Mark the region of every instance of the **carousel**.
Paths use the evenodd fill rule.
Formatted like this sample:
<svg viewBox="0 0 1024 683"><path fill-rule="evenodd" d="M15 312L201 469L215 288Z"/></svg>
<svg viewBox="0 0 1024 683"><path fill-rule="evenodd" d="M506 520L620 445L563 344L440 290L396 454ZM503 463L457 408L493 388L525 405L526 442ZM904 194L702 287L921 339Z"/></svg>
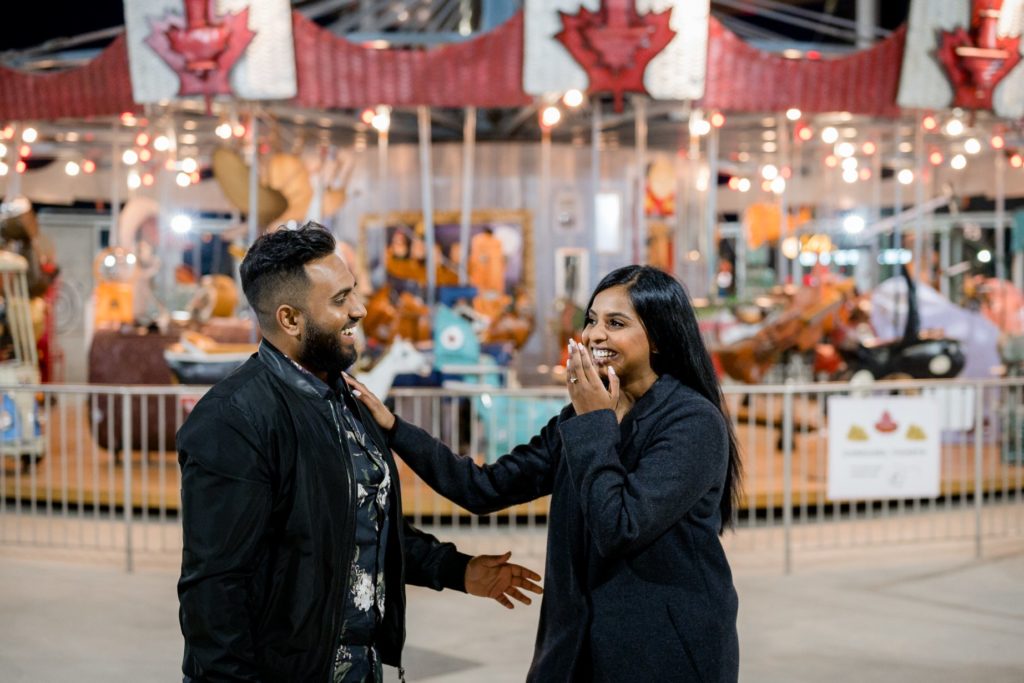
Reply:
<svg viewBox="0 0 1024 683"><path fill-rule="evenodd" d="M315 220L332 229L368 303L360 370L381 396L395 387L489 386L497 389L564 384L565 342L578 334L590 289L605 272L628 263L650 263L680 277L700 309L702 328L725 382L754 385L794 379L870 382L888 379L979 378L1021 373L1024 318L1024 76L1021 2L913 0L907 21L891 31L826 21L831 31L857 44L766 48L728 2L481 2L481 12L405 18L446 28L440 40L409 44L400 30L359 33L352 3L147 1L125 3L125 30L80 38L92 51L87 61L51 71L0 68L0 189L8 199L40 205L39 231L60 247L47 257L62 268L50 308L66 314L62 371L48 380L118 384L212 384L252 354L260 334L239 290L236 265L258 234ZM558 406L505 398L498 409L526 433L543 424ZM119 433L115 415L100 410L100 434ZM173 448L172 426L147 445Z"/></svg>

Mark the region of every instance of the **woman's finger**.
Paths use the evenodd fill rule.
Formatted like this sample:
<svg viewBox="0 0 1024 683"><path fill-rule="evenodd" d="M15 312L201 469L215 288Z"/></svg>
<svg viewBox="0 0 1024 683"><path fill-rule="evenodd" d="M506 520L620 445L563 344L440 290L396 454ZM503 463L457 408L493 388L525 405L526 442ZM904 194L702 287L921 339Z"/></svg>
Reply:
<svg viewBox="0 0 1024 683"><path fill-rule="evenodd" d="M578 344L578 348L580 353L582 368L588 382L594 385L603 387L598 370L590 355L589 350L585 348L582 344Z"/></svg>

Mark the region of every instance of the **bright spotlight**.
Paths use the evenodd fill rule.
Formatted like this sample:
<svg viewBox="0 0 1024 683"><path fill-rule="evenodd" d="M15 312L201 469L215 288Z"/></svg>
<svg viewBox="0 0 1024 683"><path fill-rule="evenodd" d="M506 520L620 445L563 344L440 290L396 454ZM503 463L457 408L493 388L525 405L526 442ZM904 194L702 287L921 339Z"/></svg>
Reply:
<svg viewBox="0 0 1024 683"><path fill-rule="evenodd" d="M542 110L540 123L541 122L542 127L550 129L559 123L562 117L561 111L555 106L548 106Z"/></svg>
<svg viewBox="0 0 1024 683"><path fill-rule="evenodd" d="M851 234L857 234L863 231L865 224L864 218L855 214L848 214L843 220L843 228L846 233Z"/></svg>
<svg viewBox="0 0 1024 683"><path fill-rule="evenodd" d="M188 216L184 214L177 214L170 220L171 230L177 234L186 234L192 229L192 219Z"/></svg>
<svg viewBox="0 0 1024 683"><path fill-rule="evenodd" d="M584 97L583 93L577 89L571 89L566 92L563 97L563 102L567 107L574 108L578 107L583 103Z"/></svg>

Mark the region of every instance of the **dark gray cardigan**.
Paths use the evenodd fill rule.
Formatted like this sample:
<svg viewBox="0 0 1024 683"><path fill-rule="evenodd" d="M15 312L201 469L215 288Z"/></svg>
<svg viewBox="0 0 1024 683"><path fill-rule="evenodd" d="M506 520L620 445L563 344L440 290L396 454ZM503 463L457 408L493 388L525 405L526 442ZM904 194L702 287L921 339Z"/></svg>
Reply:
<svg viewBox="0 0 1024 683"><path fill-rule="evenodd" d="M730 682L738 678L737 597L719 535L719 508L729 459L725 421L716 407L693 390L665 374L635 405L619 426L611 409L576 416L570 404L536 436L490 466L477 466L471 458L458 456L424 431L399 419L390 435L391 446L420 477L441 494L474 513L485 514L550 494L545 589L534 656L528 681L679 681Z"/></svg>

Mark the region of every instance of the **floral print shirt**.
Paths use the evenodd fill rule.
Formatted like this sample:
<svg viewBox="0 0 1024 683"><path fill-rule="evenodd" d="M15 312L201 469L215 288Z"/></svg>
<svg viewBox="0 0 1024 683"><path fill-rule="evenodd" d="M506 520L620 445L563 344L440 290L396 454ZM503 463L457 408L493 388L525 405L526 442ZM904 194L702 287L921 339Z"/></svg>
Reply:
<svg viewBox="0 0 1024 683"><path fill-rule="evenodd" d="M352 459L357 493L356 508L356 548L349 574L349 590L345 597L340 643L335 659L333 673L333 683L352 683L379 682L383 680L382 666L373 645L376 630L383 617L385 608L385 562L388 516L388 503L391 484L390 473L383 455L348 407L340 400L336 406L341 428L347 440Z"/></svg>

